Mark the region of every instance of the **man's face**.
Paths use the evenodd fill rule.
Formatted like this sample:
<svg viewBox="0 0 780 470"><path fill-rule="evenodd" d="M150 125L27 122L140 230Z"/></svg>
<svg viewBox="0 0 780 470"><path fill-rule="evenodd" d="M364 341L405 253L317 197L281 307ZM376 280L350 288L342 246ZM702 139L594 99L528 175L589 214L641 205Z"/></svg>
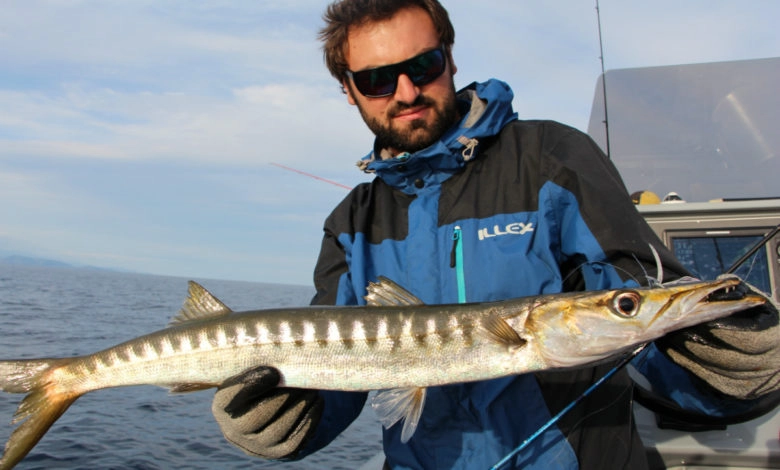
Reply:
<svg viewBox="0 0 780 470"><path fill-rule="evenodd" d="M395 92L387 97L369 98L359 92L350 78L346 78L344 84L350 104L357 105L366 124L376 135L380 146L398 153L405 151L413 152L426 148L438 140L458 119L454 85L452 75L457 71L447 51L447 65L444 73L432 82L418 87L404 74L399 75ZM440 47L439 39L431 19L425 11L414 6L400 11L389 20L350 28L346 53L348 69L354 72L402 62L423 53Z"/></svg>

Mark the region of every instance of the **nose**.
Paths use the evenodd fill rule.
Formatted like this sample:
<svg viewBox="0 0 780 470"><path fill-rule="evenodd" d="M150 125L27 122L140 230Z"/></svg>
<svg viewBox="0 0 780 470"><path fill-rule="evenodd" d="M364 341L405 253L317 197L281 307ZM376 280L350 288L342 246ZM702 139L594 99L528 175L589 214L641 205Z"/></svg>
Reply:
<svg viewBox="0 0 780 470"><path fill-rule="evenodd" d="M413 104L420 93L420 90L411 80L406 74L399 74L398 81L394 97L396 101L408 104Z"/></svg>

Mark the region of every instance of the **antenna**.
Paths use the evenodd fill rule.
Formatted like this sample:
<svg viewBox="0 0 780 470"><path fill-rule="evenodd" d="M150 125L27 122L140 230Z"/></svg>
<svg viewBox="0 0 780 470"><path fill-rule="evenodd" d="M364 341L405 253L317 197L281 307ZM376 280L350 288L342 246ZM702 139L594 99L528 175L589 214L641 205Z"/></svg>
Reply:
<svg viewBox="0 0 780 470"><path fill-rule="evenodd" d="M604 109L604 125L606 137L606 153L608 158L611 158L609 126L608 118L607 97L606 80L603 48L602 33L599 2L600 1L596 0L596 8L598 29L600 53L600 57L602 76L602 85Z"/></svg>

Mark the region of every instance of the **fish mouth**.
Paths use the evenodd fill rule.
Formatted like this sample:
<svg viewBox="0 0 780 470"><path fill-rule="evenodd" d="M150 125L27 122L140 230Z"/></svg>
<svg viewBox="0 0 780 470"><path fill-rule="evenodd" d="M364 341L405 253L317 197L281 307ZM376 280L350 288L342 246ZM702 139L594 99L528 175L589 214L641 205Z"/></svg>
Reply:
<svg viewBox="0 0 780 470"><path fill-rule="evenodd" d="M690 299L695 302L692 311L696 311L700 309L705 310L715 307L733 312L766 303L768 299L759 293L754 291L744 282L740 279L734 276L723 276L716 281L720 285L712 285L695 295Z"/></svg>
<svg viewBox="0 0 780 470"><path fill-rule="evenodd" d="M714 327L746 331L763 331L770 327L776 326L780 321L776 315L772 313L775 309L766 309L758 313L751 308L768 303L775 304L769 296L756 291L744 282L740 281L737 285L724 287L711 293L707 297L707 301L715 303L721 301L742 301L748 306L738 309L728 316L715 319L711 322Z"/></svg>
<svg viewBox="0 0 780 470"><path fill-rule="evenodd" d="M663 317L671 310L676 311L669 318L675 326L670 329L676 329L721 318L736 312L767 303L768 299L753 290L741 280L735 276L724 276L715 281L705 282L697 287L694 283L689 290L683 290L670 296L666 305L657 312L651 323ZM678 284L673 282L670 287L676 285L683 287L689 282L684 281Z"/></svg>
<svg viewBox="0 0 780 470"><path fill-rule="evenodd" d="M737 283L718 288L712 292L711 292L703 299L707 302L732 301L742 300L748 297L751 292L744 282L733 279Z"/></svg>

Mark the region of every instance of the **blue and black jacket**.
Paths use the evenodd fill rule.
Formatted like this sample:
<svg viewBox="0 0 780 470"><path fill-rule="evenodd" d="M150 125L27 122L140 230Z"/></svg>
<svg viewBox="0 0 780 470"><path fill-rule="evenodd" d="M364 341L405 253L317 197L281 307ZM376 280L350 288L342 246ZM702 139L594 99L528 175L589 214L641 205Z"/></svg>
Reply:
<svg viewBox="0 0 780 470"><path fill-rule="evenodd" d="M685 273L636 211L615 167L586 134L552 121L519 121L511 106L513 93L502 81L475 83L458 93L462 120L437 143L419 152L382 160L378 148L363 160L364 169L377 175L373 181L357 186L325 221L325 235L315 273L316 295L312 304L363 305L367 284L382 275L396 281L426 303L480 302L576 290L611 289L645 282L657 269L649 244L660 253L667 279ZM608 371L610 364L570 371L534 373L487 381L430 388L419 426L408 444L400 444L400 425L384 431L384 449L391 468L488 468L502 458ZM632 422L632 383L626 372L620 372L539 438L513 461L516 467L529 469L624 468L639 469L647 467L645 452ZM326 407L316 434L299 457L327 445L362 411L366 393L322 392ZM719 406L696 384L683 380L686 390L675 383L664 384L687 406L708 408ZM643 371L663 377L666 369L683 372L652 348L639 364Z"/></svg>

